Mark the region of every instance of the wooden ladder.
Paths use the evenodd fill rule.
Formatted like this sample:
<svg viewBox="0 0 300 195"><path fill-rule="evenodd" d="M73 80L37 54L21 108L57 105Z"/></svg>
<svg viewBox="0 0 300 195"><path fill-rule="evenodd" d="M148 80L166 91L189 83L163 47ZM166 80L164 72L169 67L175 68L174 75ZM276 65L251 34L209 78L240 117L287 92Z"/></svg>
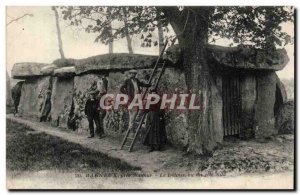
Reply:
<svg viewBox="0 0 300 195"><path fill-rule="evenodd" d="M124 137L122 142L121 149L125 149L131 152L135 143L137 136L145 121L147 113L146 111L143 111L143 114L142 112L140 117L138 113L138 115L131 129L129 127ZM163 73L165 68L166 63L164 60L161 62L162 57L167 45L168 45L168 40L167 40L158 58L152 71L152 73L147 83L150 84L151 84L154 77L156 71L158 70L159 66L161 66L161 71L160 69L159 75L155 82L154 89L156 89ZM143 100L148 92L148 89L150 88L147 87L142 97L142 101ZM172 42L172 46L174 44L175 40L175 38ZM139 125L136 127L137 123ZM135 131L133 131L131 130L135 129Z"/></svg>

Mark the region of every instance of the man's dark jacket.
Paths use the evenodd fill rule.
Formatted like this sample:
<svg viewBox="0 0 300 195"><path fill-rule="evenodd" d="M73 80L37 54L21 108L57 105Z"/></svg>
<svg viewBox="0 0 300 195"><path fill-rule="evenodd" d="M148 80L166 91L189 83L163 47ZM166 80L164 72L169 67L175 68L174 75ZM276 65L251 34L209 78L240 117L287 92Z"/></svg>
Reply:
<svg viewBox="0 0 300 195"><path fill-rule="evenodd" d="M131 80L132 80L133 79L127 79L126 79L124 83L120 88L120 91L123 93L128 95L131 99L133 98L135 94L134 93L134 86ZM138 88L138 93L142 92L141 91L141 87L150 87L151 85L152 84L147 84L142 82L135 78L132 78L136 81Z"/></svg>
<svg viewBox="0 0 300 195"><path fill-rule="evenodd" d="M85 105L85 113L87 116L91 116L98 115L100 110L99 105L99 100L97 99L88 99Z"/></svg>

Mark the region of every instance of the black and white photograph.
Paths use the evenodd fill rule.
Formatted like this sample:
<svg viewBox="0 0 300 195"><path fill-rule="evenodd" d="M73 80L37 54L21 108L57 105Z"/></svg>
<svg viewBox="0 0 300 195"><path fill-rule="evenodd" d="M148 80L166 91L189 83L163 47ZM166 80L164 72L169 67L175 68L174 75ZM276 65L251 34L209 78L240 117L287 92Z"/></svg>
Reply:
<svg viewBox="0 0 300 195"><path fill-rule="evenodd" d="M93 5L75 6L67 2L66 5L36 6L5 6L6 49L6 189L11 190L241 190L295 190L295 141L295 85L296 75L295 66L296 36L295 25L297 8L291 5L247 6L191 6Z"/></svg>

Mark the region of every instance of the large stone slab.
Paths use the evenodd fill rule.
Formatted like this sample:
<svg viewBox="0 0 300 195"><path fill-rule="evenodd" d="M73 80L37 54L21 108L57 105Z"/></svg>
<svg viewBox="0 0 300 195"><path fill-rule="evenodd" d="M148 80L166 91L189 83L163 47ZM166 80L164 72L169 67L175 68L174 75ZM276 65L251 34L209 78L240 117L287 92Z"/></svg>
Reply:
<svg viewBox="0 0 300 195"><path fill-rule="evenodd" d="M188 127L187 120L187 111L177 110L169 110L171 111L166 111L165 122L166 127L165 127L167 135L168 142L177 147L182 148L186 148L188 144L188 138L187 125ZM184 73L177 69L173 68L166 68L159 83L158 87L158 91L161 93L173 94L180 93L185 93L187 90Z"/></svg>
<svg viewBox="0 0 300 195"><path fill-rule="evenodd" d="M62 67L66 67L75 66L75 63L76 59L69 58L67 59L57 59L52 62L53 65L54 63L57 67L61 68Z"/></svg>
<svg viewBox="0 0 300 195"><path fill-rule="evenodd" d="M44 75L52 75L54 70L58 68L57 65L53 64L52 64L45 66L41 68L41 73Z"/></svg>
<svg viewBox="0 0 300 195"><path fill-rule="evenodd" d="M43 74L41 71L42 68L48 66L49 64L42 63L26 62L24 63L18 63L14 64L12 71L12 77L15 79L24 79L29 78L29 79L33 77L42 76Z"/></svg>
<svg viewBox="0 0 300 195"><path fill-rule="evenodd" d="M21 96L18 109L20 115L28 117L32 117L36 118L40 117L42 109L43 104L45 100L45 98L46 92L50 85L51 81L51 77L49 76L43 76L45 77L40 77L36 78L28 79L23 83L21 91Z"/></svg>
<svg viewBox="0 0 300 195"><path fill-rule="evenodd" d="M266 138L271 136L272 135L276 134L275 128L274 107L275 102L276 80L276 73L272 72L263 72L259 74L257 74L257 96L255 112L255 137L258 138Z"/></svg>
<svg viewBox="0 0 300 195"><path fill-rule="evenodd" d="M54 77L53 79L51 100L52 106L51 112L52 124L62 127L67 128L67 123L68 119L71 109L73 99L74 85L74 79L71 77L64 78L58 77Z"/></svg>
<svg viewBox="0 0 300 195"><path fill-rule="evenodd" d="M226 47L214 45L208 45L208 59L211 64L217 64L225 66L223 67L244 69L259 70L281 70L288 64L289 60L287 53L285 49L280 49L276 50L276 52L271 54L266 51L249 47L244 48L234 47ZM214 67L217 68L219 67Z"/></svg>
<svg viewBox="0 0 300 195"><path fill-rule="evenodd" d="M150 68L154 66L158 56L135 54L120 53L116 54L107 54L90 57L85 59L77 60L75 61L76 73L77 74L81 74L87 72L110 70L110 71L121 70L137 69ZM174 64L170 61L166 61L168 66L172 66Z"/></svg>
<svg viewBox="0 0 300 195"><path fill-rule="evenodd" d="M243 48L239 47L227 47L215 45L207 45L207 58L210 66L214 69L221 71L225 68L233 68L255 70L281 70L288 64L289 60L287 53L285 49L279 49L274 53L270 53L266 51L248 46ZM179 45L175 44L167 49L166 53L164 57L172 62L176 66L181 63L183 59L182 51Z"/></svg>
<svg viewBox="0 0 300 195"><path fill-rule="evenodd" d="M53 71L53 75L57 77L71 77L75 76L75 67L73 66L69 66L71 67L64 67L56 69Z"/></svg>

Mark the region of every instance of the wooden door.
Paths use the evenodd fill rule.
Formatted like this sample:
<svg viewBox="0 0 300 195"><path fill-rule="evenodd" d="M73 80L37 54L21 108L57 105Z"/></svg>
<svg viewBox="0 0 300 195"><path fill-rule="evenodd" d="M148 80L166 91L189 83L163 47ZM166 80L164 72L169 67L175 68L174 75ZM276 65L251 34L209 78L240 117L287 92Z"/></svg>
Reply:
<svg viewBox="0 0 300 195"><path fill-rule="evenodd" d="M222 90L223 108L223 122L224 136L226 136L239 135L240 133L241 123L240 125L241 117L241 107L240 82L240 78L237 76L229 75L225 75L227 76L223 76Z"/></svg>

